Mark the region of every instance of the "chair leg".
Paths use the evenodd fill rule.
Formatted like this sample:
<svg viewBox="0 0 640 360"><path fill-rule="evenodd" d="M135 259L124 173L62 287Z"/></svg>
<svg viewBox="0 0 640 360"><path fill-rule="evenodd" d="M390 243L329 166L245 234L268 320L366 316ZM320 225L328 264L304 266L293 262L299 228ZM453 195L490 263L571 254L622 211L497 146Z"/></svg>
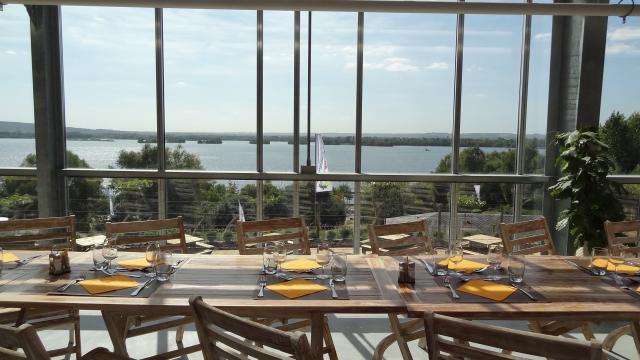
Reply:
<svg viewBox="0 0 640 360"><path fill-rule="evenodd" d="M79 310L75 310L74 313L75 320L73 326L75 341L75 349L76 359L79 359L78 360L82 357L81 342L80 316L80 314Z"/></svg>
<svg viewBox="0 0 640 360"><path fill-rule="evenodd" d="M185 326L181 325L176 328L176 343L180 344L181 342L182 344L184 333L184 327Z"/></svg>
<svg viewBox="0 0 640 360"><path fill-rule="evenodd" d="M336 350L333 341L330 328L328 323L328 319L325 315L323 323L323 336L325 344L328 349L328 353L330 360L338 360L338 358Z"/></svg>
<svg viewBox="0 0 640 360"><path fill-rule="evenodd" d="M396 341L398 344L401 353L404 360L412 360L412 356L404 336L405 335L403 330L399 319L397 314L388 314L389 319L392 332L395 336Z"/></svg>
<svg viewBox="0 0 640 360"><path fill-rule="evenodd" d="M581 330L583 335L587 341L594 340L595 340L595 336L591 327L589 323L585 323L585 324L581 326Z"/></svg>

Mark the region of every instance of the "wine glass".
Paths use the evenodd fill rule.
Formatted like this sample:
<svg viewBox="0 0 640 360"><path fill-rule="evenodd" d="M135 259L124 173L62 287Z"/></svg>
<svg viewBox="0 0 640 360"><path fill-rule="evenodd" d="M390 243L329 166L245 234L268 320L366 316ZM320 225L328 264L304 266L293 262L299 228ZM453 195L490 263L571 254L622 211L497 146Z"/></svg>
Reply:
<svg viewBox="0 0 640 360"><path fill-rule="evenodd" d="M488 277L493 280L498 280L501 278L498 272L499 266L502 262L502 256L503 250L502 245L498 244L493 244L488 246L487 260L489 264L492 271L492 275Z"/></svg>
<svg viewBox="0 0 640 360"><path fill-rule="evenodd" d="M172 251L166 250L164 251L159 251L156 260L156 269L157 275L156 279L161 282L169 280L169 278L173 272L175 268L175 264L173 260L173 256Z"/></svg>
<svg viewBox="0 0 640 360"><path fill-rule="evenodd" d="M282 263L286 262L287 254L287 248L285 244L283 243L278 243L276 246L276 250L275 259L278 266L277 272L277 276L278 274L282 274Z"/></svg>
<svg viewBox="0 0 640 360"><path fill-rule="evenodd" d="M330 262L331 258L331 251L329 245L329 243L325 242L320 242L318 245L316 257L316 262L322 266L322 273L316 277L319 279L327 279L331 276L325 274L325 266Z"/></svg>
<svg viewBox="0 0 640 360"><path fill-rule="evenodd" d="M93 246L92 251L92 258L94 265L94 267L96 271L100 271L104 270L106 265L107 261L104 257L102 251L104 250L100 247L101 246L97 244Z"/></svg>
<svg viewBox="0 0 640 360"><path fill-rule="evenodd" d="M107 270L108 272L112 272L115 273L115 271L111 271L112 267L112 260L116 259L118 255L118 250L116 246L116 242L115 239L111 239L107 238L102 249L102 254L104 258L108 261Z"/></svg>
<svg viewBox="0 0 640 360"><path fill-rule="evenodd" d="M458 265L463 261L464 257L464 251L462 247L462 244L458 242L452 245L449 251L449 270L453 270L455 272L460 272L456 269L458 269Z"/></svg>
<svg viewBox="0 0 640 360"><path fill-rule="evenodd" d="M157 262L160 252L160 248L159 244L155 243L150 243L152 244L147 245L145 253L145 260L150 264L153 271L145 275L148 277L157 277Z"/></svg>

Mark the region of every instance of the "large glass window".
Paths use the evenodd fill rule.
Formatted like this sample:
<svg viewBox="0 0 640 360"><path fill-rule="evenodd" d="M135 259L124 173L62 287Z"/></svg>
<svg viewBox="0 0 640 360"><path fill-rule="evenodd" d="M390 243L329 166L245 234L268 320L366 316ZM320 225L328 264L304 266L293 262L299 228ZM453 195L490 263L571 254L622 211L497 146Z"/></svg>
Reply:
<svg viewBox="0 0 640 360"><path fill-rule="evenodd" d="M31 218L38 217L37 190L37 180L33 177L0 176L0 217L11 219Z"/></svg>
<svg viewBox="0 0 640 360"><path fill-rule="evenodd" d="M30 38L30 19L23 5L5 5L4 10L0 12L0 135L0 147L2 154L0 158L0 167L35 166L35 157L31 163L28 154L35 154L34 127L34 117Z"/></svg>
<svg viewBox="0 0 640 360"><path fill-rule="evenodd" d="M101 7L62 7L62 28L64 63L65 105L67 149L87 161L86 167L99 168L115 167L130 168L157 168L157 159L151 157L123 165L119 161L123 151L140 152L145 143L154 143L156 138L156 118L155 55L154 9L111 8ZM152 144L151 147L157 151L157 146ZM72 162L68 157L69 168Z"/></svg>
<svg viewBox="0 0 640 360"><path fill-rule="evenodd" d="M385 14L367 13L365 17L363 96L363 172L384 173L424 173L437 172L439 162L451 152L451 140L455 51L455 39L456 19L455 15L403 14Z"/></svg>
<svg viewBox="0 0 640 360"><path fill-rule="evenodd" d="M165 81L167 149L175 149L180 145L187 151L198 155L201 161L200 166L190 168L223 171L256 171L256 11L231 11L176 9L164 9L164 19ZM168 163L167 168L174 168Z"/></svg>

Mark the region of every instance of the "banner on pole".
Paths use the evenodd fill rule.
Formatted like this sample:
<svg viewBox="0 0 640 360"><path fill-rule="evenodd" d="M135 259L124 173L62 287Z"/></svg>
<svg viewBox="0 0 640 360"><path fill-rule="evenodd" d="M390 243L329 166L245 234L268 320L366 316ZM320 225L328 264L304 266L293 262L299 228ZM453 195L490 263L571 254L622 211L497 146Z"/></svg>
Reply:
<svg viewBox="0 0 640 360"><path fill-rule="evenodd" d="M326 157L325 152L324 144L322 139L322 135L316 134L315 142L316 154L316 174L325 174L329 173L328 164ZM332 183L329 181L316 181L316 192L327 192L332 191Z"/></svg>

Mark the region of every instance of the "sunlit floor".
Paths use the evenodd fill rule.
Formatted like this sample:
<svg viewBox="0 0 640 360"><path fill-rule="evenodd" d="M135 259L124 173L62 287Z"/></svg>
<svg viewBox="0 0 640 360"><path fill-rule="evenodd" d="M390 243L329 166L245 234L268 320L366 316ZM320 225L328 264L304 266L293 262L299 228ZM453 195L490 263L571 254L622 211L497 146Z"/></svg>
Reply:
<svg viewBox="0 0 640 360"><path fill-rule="evenodd" d="M375 346L389 331L387 318L383 315L347 315L330 316L330 324L334 341L338 351L340 359L350 360L365 359L371 359ZM136 358L146 357L158 352L162 352L176 348L174 331L165 331L160 333L142 336L128 340L128 346L131 357ZM83 353L97 347L105 347L111 349L110 341L99 312L83 312L81 318ZM46 347L66 344L68 331L60 330L50 330L39 333ZM618 354L623 355L618 359L638 359L631 336L624 336L619 342L614 350ZM609 324L595 327L598 339L602 340L608 331L617 327L622 324ZM192 326L186 329L184 339L184 344L189 345L197 342L197 336ZM402 359L395 343L385 353L385 359ZM412 342L411 349L414 359L427 359L424 351L417 347L417 342ZM526 322L491 322L499 325L526 330ZM180 359L202 359L202 355L195 353Z"/></svg>

